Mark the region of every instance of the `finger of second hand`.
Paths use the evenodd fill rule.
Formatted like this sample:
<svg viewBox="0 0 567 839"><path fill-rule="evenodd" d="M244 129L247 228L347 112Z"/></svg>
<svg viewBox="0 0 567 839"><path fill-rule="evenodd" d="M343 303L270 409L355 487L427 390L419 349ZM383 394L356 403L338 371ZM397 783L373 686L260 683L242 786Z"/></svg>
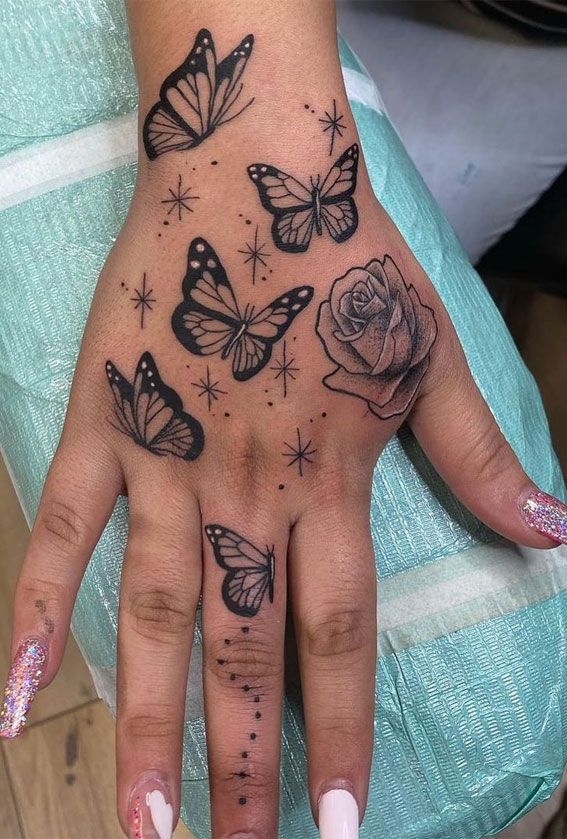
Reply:
<svg viewBox="0 0 567 839"><path fill-rule="evenodd" d="M171 836L178 806L186 686L196 607L200 591L201 569L200 518L197 502L189 493L178 486L172 491L171 476L161 471L163 465L157 464L148 479L129 483L130 526L121 587L118 640L117 723L117 759L119 816L128 835L137 839Z"/></svg>
<svg viewBox="0 0 567 839"><path fill-rule="evenodd" d="M250 510L223 512L218 504L204 511L203 623L205 704L211 792L213 835L218 838L230 835L256 835L269 839L277 836L282 693L283 689L283 649L285 625L285 573L288 525L270 513L252 515Z"/></svg>

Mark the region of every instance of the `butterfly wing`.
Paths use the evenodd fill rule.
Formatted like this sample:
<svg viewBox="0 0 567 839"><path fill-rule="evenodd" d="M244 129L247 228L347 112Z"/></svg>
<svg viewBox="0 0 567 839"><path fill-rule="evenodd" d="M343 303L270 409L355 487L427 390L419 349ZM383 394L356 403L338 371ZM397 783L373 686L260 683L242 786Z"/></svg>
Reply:
<svg viewBox="0 0 567 839"><path fill-rule="evenodd" d="M348 239L355 231L358 225L358 212L354 201L351 197L333 204L321 205L321 218L327 230L334 240L340 243Z"/></svg>
<svg viewBox="0 0 567 839"><path fill-rule="evenodd" d="M218 66L216 70L216 77L217 81L213 104L211 110L211 124L216 127L234 118L252 103L253 98L237 112L234 112L234 107L237 103L242 91L242 84L238 84L251 54L254 42L253 34L248 34L240 43Z"/></svg>
<svg viewBox="0 0 567 839"><path fill-rule="evenodd" d="M265 367L271 357L273 344L283 336L297 315L306 307L313 297L313 288L308 286L299 286L275 299L272 303L257 314L247 325L241 336L236 340L233 362L233 376L238 381L245 381L249 379Z"/></svg>
<svg viewBox="0 0 567 839"><path fill-rule="evenodd" d="M106 366L106 371L108 380L114 399L114 414L116 423L115 427L123 433L131 437L137 442L139 442L136 424L133 411L133 387L118 370L111 361L107 361Z"/></svg>
<svg viewBox="0 0 567 839"><path fill-rule="evenodd" d="M213 548L216 561L227 573L223 583L222 592L224 602L230 610L239 615L249 617L256 615L268 588L269 600L273 601L274 566L272 553L264 553L237 533L217 524L206 526L205 532Z"/></svg>
<svg viewBox="0 0 567 839"><path fill-rule="evenodd" d="M151 354L146 352L140 357L136 370L132 386L119 373L111 362L107 362L107 374L115 399L115 414L118 419L120 429L129 436L139 445L160 456L171 454L186 460L194 460L202 451L204 444L204 435L202 426L195 418L183 411L183 404L178 394L164 383Z"/></svg>
<svg viewBox="0 0 567 839"><path fill-rule="evenodd" d="M307 250L311 237L315 218L314 193L296 179L281 170L267 164L257 163L248 167L248 175L257 188L262 206L273 215L272 234L275 243L280 249L290 252L302 252Z"/></svg>
<svg viewBox="0 0 567 839"><path fill-rule="evenodd" d="M242 320L232 288L225 271L214 249L203 238L195 238L189 246L187 270L182 287L184 299L176 308L172 317L172 327L177 339L191 352L200 355L207 355L217 353L226 353L242 324Z"/></svg>
<svg viewBox="0 0 567 839"><path fill-rule="evenodd" d="M331 168L323 183L320 188L320 197L322 205L336 203L352 196L356 188L359 151L358 144L353 144L340 156Z"/></svg>
<svg viewBox="0 0 567 839"><path fill-rule="evenodd" d="M143 132L144 145L149 158L154 159L159 155L169 151L187 149L199 144L210 128L210 121L217 84L217 70L214 43L210 32L202 28L197 35L192 49L183 63L165 79L160 89L160 100L149 112L144 123Z"/></svg>

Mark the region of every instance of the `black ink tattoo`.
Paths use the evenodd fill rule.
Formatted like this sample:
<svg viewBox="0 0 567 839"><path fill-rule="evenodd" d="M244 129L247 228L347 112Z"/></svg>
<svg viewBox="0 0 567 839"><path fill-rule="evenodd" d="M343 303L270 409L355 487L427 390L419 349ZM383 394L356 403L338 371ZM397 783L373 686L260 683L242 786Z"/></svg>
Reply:
<svg viewBox="0 0 567 839"><path fill-rule="evenodd" d="M269 252L262 251L266 244L266 243L260 245L258 241L258 226L256 226L255 234L253 243L246 242L243 249L238 250L238 253L245 255L244 264L251 263L252 273L252 284L255 286L257 266L259 262L263 267L267 267L266 259L270 256Z"/></svg>
<svg viewBox="0 0 567 839"><path fill-rule="evenodd" d="M370 411L383 420L402 415L408 410L429 367L430 354L438 333L434 310L422 303L415 286L407 284L394 261L387 254L382 261L374 259L364 267L355 267L334 281L329 297L319 307L316 330L328 357L337 367L322 379L329 389L365 400Z"/></svg>
<svg viewBox="0 0 567 839"><path fill-rule="evenodd" d="M222 587L222 595L225 605L234 613L243 617L251 617L257 615L267 591L269 602L273 602L274 593L275 559L274 547L266 546L264 552L235 532L217 524L205 526L205 532L212 546L217 563L226 573Z"/></svg>
<svg viewBox="0 0 567 839"><path fill-rule="evenodd" d="M253 306L248 304L242 314L224 268L212 247L202 237L192 240L189 249L187 271L182 286L184 300L176 308L172 317L172 328L177 338L186 349L197 355L220 354L224 360L232 353L232 372L236 381L246 381L262 370L270 360L274 344L283 336L297 315L304 310L313 297L313 288L309 286L299 286L286 292L256 314Z"/></svg>
<svg viewBox="0 0 567 839"><path fill-rule="evenodd" d="M294 366L295 358L287 358L287 353L286 340L284 339L281 359L276 359L274 365L269 369L276 371L275 380L281 378L283 386L283 395L285 399L287 396L287 381L288 377L295 382L296 378L296 373L300 372L300 368Z"/></svg>
<svg viewBox="0 0 567 839"><path fill-rule="evenodd" d="M111 361L106 362L107 377L114 399L114 422L110 422L112 426L129 437L138 445L159 456L172 455L190 461L196 459L204 448L204 431L199 421L183 411L183 403L176 391L164 383L153 358L149 352L145 352L139 360L132 383L126 380Z"/></svg>
<svg viewBox="0 0 567 839"><path fill-rule="evenodd" d="M296 429L297 438L297 442L293 444L284 441L284 444L288 450L282 453L283 457L288 458L288 466L292 466L297 465L299 477L303 477L303 472L304 464L313 462L313 456L317 451L317 449L311 448L312 442L310 439L307 443L302 442L299 428Z"/></svg>
<svg viewBox="0 0 567 839"><path fill-rule="evenodd" d="M197 382L193 382L192 385L200 390L198 396L200 397L206 394L208 406L208 410L210 413L213 402L219 399L219 395L226 395L227 392L219 388L220 381L212 382L211 380L209 367L207 364L206 373L206 378L202 378Z"/></svg>
<svg viewBox="0 0 567 839"><path fill-rule="evenodd" d="M146 274L144 271L143 278L142 289L134 289L134 296L129 299L135 304L134 307L135 310L140 309L140 328L144 329L144 316L146 310L152 311L152 304L158 301L152 297L153 289L146 290Z"/></svg>
<svg viewBox="0 0 567 839"><path fill-rule="evenodd" d="M250 33L222 62L217 63L214 42L210 32L202 28L198 33L192 49L183 63L166 78L161 87L159 101L148 111L143 128L143 141L148 158L152 160L167 152L195 148L218 128L236 118L252 104L253 98L241 107L239 102L244 86L240 81L253 48L254 38Z"/></svg>
<svg viewBox="0 0 567 839"><path fill-rule="evenodd" d="M311 179L310 186L306 186L290 175L270 165L257 163L248 167L249 176L258 189L260 200L264 208L273 215L272 234L274 242L279 249L292 253L303 252L308 249L314 228L319 236L323 234L323 225L335 242L343 242L352 236L358 225L358 212L353 197L356 186L359 150L357 144L353 144L336 161L323 181L320 176Z"/></svg>
<svg viewBox="0 0 567 839"><path fill-rule="evenodd" d="M333 104L332 113L325 111L325 116L318 120L325 126L323 129L323 133L330 132L330 143L329 156L332 155L336 136L342 138L344 129L346 131L346 124L342 123L343 115L337 113L336 100L333 98Z"/></svg>
<svg viewBox="0 0 567 839"><path fill-rule="evenodd" d="M183 210L190 213L194 212L189 202L199 200L201 196L191 195L192 187L188 187L184 188L182 184L182 175L179 173L176 189L168 187L169 197L161 200L162 204L168 206L167 215L169 216L172 212L177 211L179 221L181 222Z"/></svg>

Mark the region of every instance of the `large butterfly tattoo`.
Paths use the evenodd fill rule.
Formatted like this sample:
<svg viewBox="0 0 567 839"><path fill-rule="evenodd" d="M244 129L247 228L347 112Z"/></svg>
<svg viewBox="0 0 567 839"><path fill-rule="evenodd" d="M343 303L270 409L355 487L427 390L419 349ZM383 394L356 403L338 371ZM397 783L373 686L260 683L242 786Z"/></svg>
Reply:
<svg viewBox="0 0 567 839"><path fill-rule="evenodd" d="M143 141L147 155L151 160L169 151L190 149L197 146L218 127L234 119L253 103L253 98L242 107L237 107L244 84L239 82L253 48L254 38L250 33L224 60L217 64L214 42L208 29L201 29L197 35L193 48L183 63L166 78L160 89L160 100L148 111L143 128Z"/></svg>
<svg viewBox="0 0 567 839"><path fill-rule="evenodd" d="M275 562L274 547L270 548L266 546L265 552L259 549L235 532L217 524L205 526L206 534L213 548L216 561L221 568L227 571L222 587L222 595L226 606L235 614L245 617L251 617L257 615L267 590L270 602L273 602L274 590Z"/></svg>
<svg viewBox="0 0 567 839"><path fill-rule="evenodd" d="M248 175L257 187L262 206L273 215L272 236L277 247L288 252L303 252L308 250L314 227L318 235L322 235L324 227L336 242L343 242L353 235L358 225L358 212L352 197L356 187L359 150L357 144L353 144L336 161L321 184L321 177L311 178L310 186L306 186L290 175L270 165L259 163L248 166Z"/></svg>
<svg viewBox="0 0 567 839"><path fill-rule="evenodd" d="M189 461L197 458L204 448L204 434L202 426L197 419L183 411L182 401L177 392L163 382L159 374L155 361L149 352L145 352L139 360L132 384L122 375L110 360L106 364L107 377L114 399L114 414L115 422L111 423L115 428L131 438L138 445L159 456L172 455Z"/></svg>
<svg viewBox="0 0 567 839"><path fill-rule="evenodd" d="M223 360L232 355L232 372L236 381L246 381L263 369L271 357L273 346L286 332L294 319L308 304L313 296L313 287L301 286L292 289L274 300L271 304L256 313L254 307L249 304L241 314L234 292L219 258L211 246L203 238L196 238L189 244L188 265L182 288L184 300L175 309L172 318L172 328L177 338L186 349L197 355L220 354Z"/></svg>

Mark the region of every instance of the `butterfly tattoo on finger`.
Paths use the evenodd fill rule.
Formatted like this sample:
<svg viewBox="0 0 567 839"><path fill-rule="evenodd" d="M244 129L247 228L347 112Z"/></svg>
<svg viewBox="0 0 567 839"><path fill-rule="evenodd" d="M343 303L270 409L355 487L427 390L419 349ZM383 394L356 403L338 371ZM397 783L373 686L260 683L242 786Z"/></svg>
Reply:
<svg viewBox="0 0 567 839"><path fill-rule="evenodd" d="M127 380L110 360L106 362L106 374L114 399L114 420L110 424L119 431L129 437L139 446L158 456L172 455L188 461L196 460L204 448L204 432L201 423L194 417L183 410L182 400L175 390L164 383L153 358L149 352L145 352L139 359L132 384Z"/></svg>
<svg viewBox="0 0 567 839"><path fill-rule="evenodd" d="M314 229L320 237L325 228L335 242L344 242L354 234L358 225L358 212L353 196L356 186L359 149L357 144L353 144L337 159L322 182L320 176L312 177L309 187L280 169L267 164L257 163L248 167L249 177L257 188L262 206L273 215L272 234L274 242L279 249L292 253L304 252L308 249Z"/></svg>
<svg viewBox="0 0 567 839"><path fill-rule="evenodd" d="M240 98L245 84L240 81L253 49L254 39L252 34L247 35L224 60L218 63L213 39L209 30L201 29L197 34L193 47L184 62L165 79L160 89L160 98L147 114L143 128L143 143L150 161L167 152L191 149L199 145L219 127L231 121L241 114L253 103L254 97L241 107Z"/></svg>
<svg viewBox="0 0 567 839"><path fill-rule="evenodd" d="M217 564L226 572L222 587L223 601L230 611L242 617L254 617L258 612L266 594L271 604L274 597L275 559L274 546L261 550L236 532L218 524L212 524L205 527L205 532L212 546Z"/></svg>
<svg viewBox="0 0 567 839"><path fill-rule="evenodd" d="M172 318L173 332L182 345L193 354L204 356L218 354L224 360L232 355L232 374L237 382L247 381L263 369L271 358L273 347L285 334L293 321L313 299L314 289L309 286L298 286L281 295L259 311L249 303L242 313L226 272L217 254L205 238L195 238L189 246L187 271L182 285L183 300L175 309Z"/></svg>

